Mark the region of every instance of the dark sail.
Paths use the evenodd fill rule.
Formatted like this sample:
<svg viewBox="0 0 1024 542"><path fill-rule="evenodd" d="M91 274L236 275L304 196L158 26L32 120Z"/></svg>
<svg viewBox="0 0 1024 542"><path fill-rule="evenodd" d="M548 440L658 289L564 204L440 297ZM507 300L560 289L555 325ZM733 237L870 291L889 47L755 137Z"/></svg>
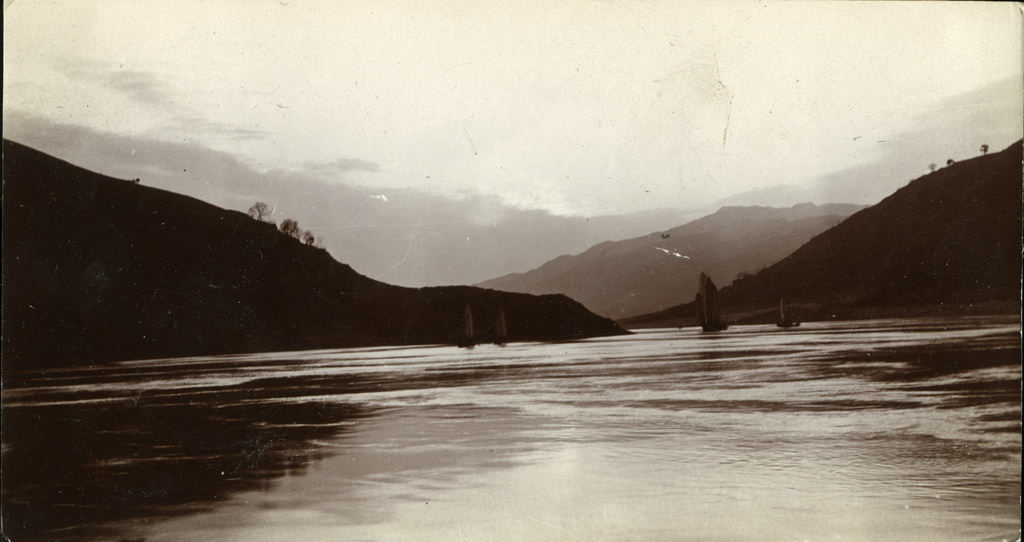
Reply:
<svg viewBox="0 0 1024 542"><path fill-rule="evenodd" d="M498 309L496 327L497 337L495 342L498 344L504 344L507 339L507 326L505 313L503 305L500 305Z"/></svg>
<svg viewBox="0 0 1024 542"><path fill-rule="evenodd" d="M472 307L467 303L465 307L463 323L464 323L464 337L458 342L459 346L473 346L475 343L474 321Z"/></svg>
<svg viewBox="0 0 1024 542"><path fill-rule="evenodd" d="M801 324L794 318L791 310L787 306L784 299L780 298L779 307L779 315L777 323L777 326L785 328L792 327L796 327Z"/></svg>
<svg viewBox="0 0 1024 542"><path fill-rule="evenodd" d="M704 331L717 331L726 329L728 327L721 318L721 314L718 297L718 292L717 288L709 276L705 273L701 273L700 278L700 288L696 298L696 302L699 321Z"/></svg>

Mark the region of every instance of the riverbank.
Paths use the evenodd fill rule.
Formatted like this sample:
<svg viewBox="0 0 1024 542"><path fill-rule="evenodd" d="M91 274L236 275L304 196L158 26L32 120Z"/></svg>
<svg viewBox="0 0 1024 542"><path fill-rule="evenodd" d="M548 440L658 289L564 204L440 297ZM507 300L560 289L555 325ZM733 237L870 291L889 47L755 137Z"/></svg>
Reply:
<svg viewBox="0 0 1024 542"><path fill-rule="evenodd" d="M795 303L789 308L800 322L858 320L888 318L913 318L1002 315L1017 315L1019 323L1020 303L1016 301L987 301L979 303L963 303L959 304L943 303L909 306L873 306L806 304ZM622 328L631 329L698 326L698 322L695 315L686 315L677 310L671 309L653 314L616 321ZM778 308L773 306L754 309L733 307L723 307L724 319L731 325L776 323L778 315Z"/></svg>

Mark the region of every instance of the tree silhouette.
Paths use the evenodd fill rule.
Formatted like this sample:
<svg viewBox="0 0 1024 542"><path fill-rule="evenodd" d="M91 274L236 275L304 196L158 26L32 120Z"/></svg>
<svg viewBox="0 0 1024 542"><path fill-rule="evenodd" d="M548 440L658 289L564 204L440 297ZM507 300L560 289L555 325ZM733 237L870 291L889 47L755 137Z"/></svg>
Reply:
<svg viewBox="0 0 1024 542"><path fill-rule="evenodd" d="M930 163L928 166L931 172L933 172L936 170L937 166L935 163Z"/></svg>
<svg viewBox="0 0 1024 542"><path fill-rule="evenodd" d="M315 243L316 239L315 235L310 231L306 230L302 235L302 239L305 245L312 245Z"/></svg>
<svg viewBox="0 0 1024 542"><path fill-rule="evenodd" d="M949 166L953 165L956 162L951 158L946 161L946 165Z"/></svg>
<svg viewBox="0 0 1024 542"><path fill-rule="evenodd" d="M989 149L989 145L987 144L982 144L980 148L981 153L986 155Z"/></svg>
<svg viewBox="0 0 1024 542"><path fill-rule="evenodd" d="M261 222L272 213L271 209L265 202L257 202L247 210L250 217Z"/></svg>
<svg viewBox="0 0 1024 542"><path fill-rule="evenodd" d="M279 227L280 231L296 239L299 239L301 230L298 224L295 220L289 218L282 221Z"/></svg>

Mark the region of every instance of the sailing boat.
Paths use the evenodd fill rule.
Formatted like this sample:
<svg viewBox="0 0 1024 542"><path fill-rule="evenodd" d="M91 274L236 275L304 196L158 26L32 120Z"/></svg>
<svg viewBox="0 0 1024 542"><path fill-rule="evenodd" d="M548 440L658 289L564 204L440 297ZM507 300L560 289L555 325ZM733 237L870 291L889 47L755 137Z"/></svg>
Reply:
<svg viewBox="0 0 1024 542"><path fill-rule="evenodd" d="M495 344L504 345L507 339L507 327L505 313L503 305L499 305L497 316L496 331L496 337Z"/></svg>
<svg viewBox="0 0 1024 542"><path fill-rule="evenodd" d="M474 324L473 313L470 304L466 302L464 316L464 337L458 342L458 346L463 347L471 347L475 345L474 330Z"/></svg>
<svg viewBox="0 0 1024 542"><path fill-rule="evenodd" d="M800 326L800 322L793 318L792 311L788 310L787 309L784 298L780 298L779 307L779 314L777 324L777 326L783 328L796 327Z"/></svg>
<svg viewBox="0 0 1024 542"><path fill-rule="evenodd" d="M699 292L696 297L696 302L698 318L704 331L718 331L726 329L728 326L722 320L720 311L717 288L709 276L702 272L700 275L700 283Z"/></svg>

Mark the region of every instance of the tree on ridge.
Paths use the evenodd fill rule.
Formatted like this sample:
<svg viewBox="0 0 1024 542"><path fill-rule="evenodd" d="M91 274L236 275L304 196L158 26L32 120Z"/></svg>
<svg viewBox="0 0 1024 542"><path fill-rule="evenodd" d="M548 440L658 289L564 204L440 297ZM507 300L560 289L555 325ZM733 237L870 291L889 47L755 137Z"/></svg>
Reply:
<svg viewBox="0 0 1024 542"><path fill-rule="evenodd" d="M296 239L299 239L301 230L298 224L295 220L289 218L282 221L279 227L280 231Z"/></svg>
<svg viewBox="0 0 1024 542"><path fill-rule="evenodd" d="M272 209L265 202L257 202L248 209L249 216L258 221L263 222L265 218L272 214Z"/></svg>

